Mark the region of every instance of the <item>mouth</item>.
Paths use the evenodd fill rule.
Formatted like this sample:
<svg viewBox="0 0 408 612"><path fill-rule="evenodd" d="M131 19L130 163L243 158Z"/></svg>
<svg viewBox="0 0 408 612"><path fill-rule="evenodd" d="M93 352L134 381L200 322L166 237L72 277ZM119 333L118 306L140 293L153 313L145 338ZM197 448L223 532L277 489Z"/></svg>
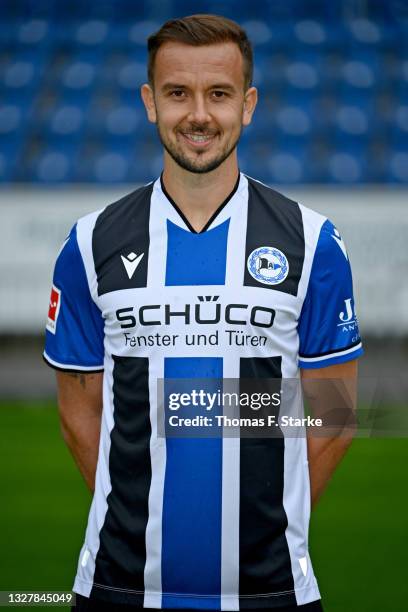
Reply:
<svg viewBox="0 0 408 612"><path fill-rule="evenodd" d="M206 134L194 132L179 132L183 138L188 144L194 148L204 148L210 146L215 139L216 135L214 134Z"/></svg>

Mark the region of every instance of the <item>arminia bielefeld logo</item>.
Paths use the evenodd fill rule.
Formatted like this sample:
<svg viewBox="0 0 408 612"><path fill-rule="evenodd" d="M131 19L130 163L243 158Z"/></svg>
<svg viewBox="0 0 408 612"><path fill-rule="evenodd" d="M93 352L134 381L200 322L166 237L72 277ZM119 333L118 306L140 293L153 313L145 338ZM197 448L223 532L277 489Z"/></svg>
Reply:
<svg viewBox="0 0 408 612"><path fill-rule="evenodd" d="M289 270L289 264L285 255L278 248L264 246L258 248L253 251L248 258L247 263L248 270L253 278L262 283L268 285L276 285L282 283L287 277Z"/></svg>

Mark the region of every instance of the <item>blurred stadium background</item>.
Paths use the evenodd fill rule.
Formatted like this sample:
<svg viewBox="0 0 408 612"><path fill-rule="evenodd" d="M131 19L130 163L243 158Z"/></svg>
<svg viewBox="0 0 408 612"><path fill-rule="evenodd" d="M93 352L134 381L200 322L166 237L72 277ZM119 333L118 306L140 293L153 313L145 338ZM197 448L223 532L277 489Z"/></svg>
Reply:
<svg viewBox="0 0 408 612"><path fill-rule="evenodd" d="M59 247L77 217L102 206L156 177L161 169L161 152L154 129L145 119L138 89L146 79L146 37L168 18L200 12L213 12L234 18L247 29L255 49L255 82L261 93L254 124L244 132L240 146L240 169L331 217L342 232L352 259L357 307L367 352L360 367L373 396L381 392L381 377L388 380L386 403L407 407L408 308L408 0L195 0L0 0L0 202L2 237L0 244L0 429L0 482L3 495L0 507L0 590L37 589L70 589L90 499L59 434L53 374L41 362L42 337L53 265ZM327 612L406 611L408 598L406 547L408 535L406 470L408 451L406 432L395 428L386 440L366 434L357 439L312 518L311 546Z"/></svg>

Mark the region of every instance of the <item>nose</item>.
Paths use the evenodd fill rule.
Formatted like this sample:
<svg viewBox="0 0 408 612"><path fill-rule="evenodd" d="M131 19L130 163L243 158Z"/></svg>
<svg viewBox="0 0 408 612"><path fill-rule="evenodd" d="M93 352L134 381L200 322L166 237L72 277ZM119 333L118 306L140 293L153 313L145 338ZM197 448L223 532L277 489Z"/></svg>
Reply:
<svg viewBox="0 0 408 612"><path fill-rule="evenodd" d="M194 123L201 124L205 124L211 122L211 117L208 110L205 98L201 95L198 95L193 98L192 103L189 114L189 120Z"/></svg>

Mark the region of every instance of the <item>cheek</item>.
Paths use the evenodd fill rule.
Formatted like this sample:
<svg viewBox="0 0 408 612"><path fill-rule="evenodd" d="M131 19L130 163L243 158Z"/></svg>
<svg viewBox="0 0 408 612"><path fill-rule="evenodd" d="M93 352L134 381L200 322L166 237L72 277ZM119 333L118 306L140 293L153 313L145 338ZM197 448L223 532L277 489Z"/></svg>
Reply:
<svg viewBox="0 0 408 612"><path fill-rule="evenodd" d="M169 136L175 138L179 128L184 122L185 124L185 119L184 115L180 115L177 113L172 113L166 115L161 125L167 132Z"/></svg>
<svg viewBox="0 0 408 612"><path fill-rule="evenodd" d="M243 111L241 107L232 106L222 110L218 115L218 121L221 126L226 130L231 131L236 131L240 130L242 122L243 116Z"/></svg>
<svg viewBox="0 0 408 612"><path fill-rule="evenodd" d="M168 105L164 103L156 106L157 112L158 120L162 126L170 128L174 127L183 120L188 112L185 107L183 108L184 105Z"/></svg>

